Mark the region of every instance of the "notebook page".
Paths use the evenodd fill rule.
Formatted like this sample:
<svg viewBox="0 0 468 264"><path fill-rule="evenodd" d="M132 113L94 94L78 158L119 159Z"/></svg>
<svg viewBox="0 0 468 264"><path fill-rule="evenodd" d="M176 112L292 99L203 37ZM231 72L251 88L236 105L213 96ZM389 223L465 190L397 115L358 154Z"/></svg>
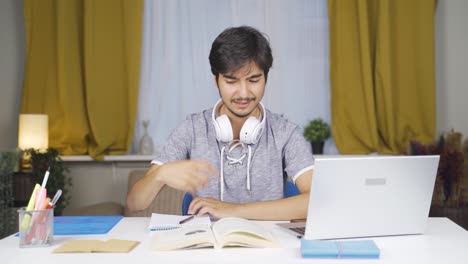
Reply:
<svg viewBox="0 0 468 264"><path fill-rule="evenodd" d="M149 226L149 230L153 231L160 230L166 230L178 228L182 226L204 226L211 227L211 222L209 216L196 216L189 221L181 225L179 222L185 219L190 216L173 215L163 214L152 213L152 214Z"/></svg>

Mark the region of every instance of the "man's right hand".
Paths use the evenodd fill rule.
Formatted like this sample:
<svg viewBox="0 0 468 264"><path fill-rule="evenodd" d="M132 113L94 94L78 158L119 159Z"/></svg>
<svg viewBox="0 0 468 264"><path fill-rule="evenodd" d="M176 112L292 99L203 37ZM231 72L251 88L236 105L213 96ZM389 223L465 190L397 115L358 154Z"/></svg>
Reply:
<svg viewBox="0 0 468 264"><path fill-rule="evenodd" d="M218 171L211 165L207 161L191 160L184 160L182 161L178 161L166 163L158 168L157 177L159 181L163 183L176 189L180 190L194 194L196 190L204 187L208 182L210 176L214 176L218 177L219 175Z"/></svg>

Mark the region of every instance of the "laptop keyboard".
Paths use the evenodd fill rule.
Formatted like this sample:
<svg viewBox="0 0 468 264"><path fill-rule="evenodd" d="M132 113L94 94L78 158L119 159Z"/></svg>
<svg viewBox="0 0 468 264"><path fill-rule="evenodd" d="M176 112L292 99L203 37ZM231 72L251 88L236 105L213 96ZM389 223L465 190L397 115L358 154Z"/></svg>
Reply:
<svg viewBox="0 0 468 264"><path fill-rule="evenodd" d="M305 233L305 227L292 227L289 229L300 234L304 235Z"/></svg>

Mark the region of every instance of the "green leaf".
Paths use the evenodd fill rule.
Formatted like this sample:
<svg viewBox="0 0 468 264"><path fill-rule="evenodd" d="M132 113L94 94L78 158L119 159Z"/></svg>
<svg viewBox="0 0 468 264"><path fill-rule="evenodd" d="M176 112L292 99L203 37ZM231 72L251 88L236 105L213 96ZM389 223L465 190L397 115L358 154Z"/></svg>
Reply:
<svg viewBox="0 0 468 264"><path fill-rule="evenodd" d="M72 185L71 180L72 179L65 174L69 171L64 165L57 150L49 147L44 153L34 149L28 149L27 151L31 156L31 164L33 176L37 182L41 183L48 168L50 167L47 187L48 195L51 199L60 188L62 191L62 195L56 204L54 215L61 215L65 207L68 205L71 198L69 193L69 189Z"/></svg>
<svg viewBox="0 0 468 264"><path fill-rule="evenodd" d="M306 140L313 142L317 142L324 141L330 137L330 126L324 120L320 118L316 118L316 119L311 120L308 124L304 129L304 134L303 134Z"/></svg>

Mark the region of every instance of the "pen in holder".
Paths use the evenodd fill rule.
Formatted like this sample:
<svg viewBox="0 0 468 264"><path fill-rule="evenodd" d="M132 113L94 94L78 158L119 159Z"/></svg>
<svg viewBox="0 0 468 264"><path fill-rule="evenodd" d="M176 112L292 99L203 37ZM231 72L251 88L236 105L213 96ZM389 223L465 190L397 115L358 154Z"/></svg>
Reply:
<svg viewBox="0 0 468 264"><path fill-rule="evenodd" d="M53 240L53 232L54 208L39 210L28 210L24 207L18 210L19 218L19 236L20 240L19 245L21 248L32 247L37 247L50 246Z"/></svg>

